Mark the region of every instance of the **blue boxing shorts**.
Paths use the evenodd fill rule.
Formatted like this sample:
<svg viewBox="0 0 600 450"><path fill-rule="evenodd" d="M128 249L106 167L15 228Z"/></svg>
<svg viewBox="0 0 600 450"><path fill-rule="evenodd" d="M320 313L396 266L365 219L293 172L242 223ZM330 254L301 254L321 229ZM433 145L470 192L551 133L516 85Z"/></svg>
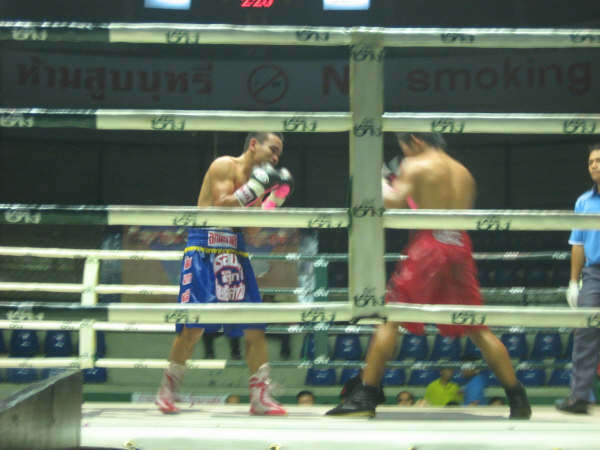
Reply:
<svg viewBox="0 0 600 450"><path fill-rule="evenodd" d="M262 303L255 276L246 251L242 233L233 231L227 228L189 228L188 233L188 238L182 263L179 295L178 302L182 304L189 303L205 303L234 302ZM244 329L255 329L266 330L266 324L255 323L251 324L194 324L185 324L186 327L204 328L207 333L214 333L223 330L228 337L242 337ZM184 324L177 324L176 329L179 334L183 328Z"/></svg>

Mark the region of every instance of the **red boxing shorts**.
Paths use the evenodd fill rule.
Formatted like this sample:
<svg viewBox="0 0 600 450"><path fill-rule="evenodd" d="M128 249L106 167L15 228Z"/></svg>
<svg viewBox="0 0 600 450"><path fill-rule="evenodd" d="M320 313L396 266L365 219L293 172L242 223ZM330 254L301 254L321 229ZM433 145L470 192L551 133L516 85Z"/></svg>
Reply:
<svg viewBox="0 0 600 450"><path fill-rule="evenodd" d="M452 305L482 305L483 301L479 291L475 265L472 256L472 247L470 239L466 232L450 230L421 230L413 235L406 249L407 259L400 261L388 283L386 295L386 303L444 304ZM486 326L470 326L437 324L438 329L443 336L460 337L466 332L476 329L486 329ZM401 323L410 333L423 335L424 331L424 323Z"/></svg>

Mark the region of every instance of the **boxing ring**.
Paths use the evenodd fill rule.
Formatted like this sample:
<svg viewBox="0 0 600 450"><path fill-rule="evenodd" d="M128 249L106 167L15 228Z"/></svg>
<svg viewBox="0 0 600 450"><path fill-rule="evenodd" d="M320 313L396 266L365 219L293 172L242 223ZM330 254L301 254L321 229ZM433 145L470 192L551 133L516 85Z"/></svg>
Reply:
<svg viewBox="0 0 600 450"><path fill-rule="evenodd" d="M448 133L600 134L600 114L393 113L383 111L383 74L385 47L556 48L600 47L600 30L406 29L268 27L171 24L103 24L0 22L0 39L141 44L207 45L212 44L335 46L350 46L350 112L325 113L155 110L0 108L0 126L9 128L70 127L103 130L153 130L157 132L204 131L348 132L350 140L350 207L333 209L286 208L270 211L217 208L110 206L0 205L0 224L22 225L265 226L286 228L349 229L349 287L337 293L348 301L282 305L214 305L98 304L98 295L116 293L177 294L177 286L98 284L99 262L104 259L181 259L180 252L139 252L1 247L0 255L85 259L82 284L0 282L0 291L81 293L81 304L29 302L0 302L0 328L48 330L57 329L79 331L79 356L70 358L0 358L0 367L65 367L76 368L109 367L146 369L167 367L167 360L96 358L95 331L171 331L178 322L218 323L297 323L299 327L334 326L335 322L369 323L387 320L451 324L532 327L600 327L600 309L568 309L566 303L561 307L480 307L384 304L385 272L384 230L434 228L490 231L598 229L600 214L578 215L563 211L518 211L496 210L445 211L384 211L380 188L380 170L383 160L383 132L408 131L433 131ZM568 417L546 407L534 407L531 422L507 422L505 408L418 409L402 410L385 406L378 409L377 419L367 421L322 417L327 407L290 407L288 418L249 417L245 406L193 406L176 417L165 417L150 405L106 405L89 403L82 408L81 445L123 448L282 448L363 448L370 444L382 448L544 448L600 448L597 411L588 417ZM190 369L225 369L230 363L225 360L191 360L187 364ZM306 365L335 367L335 362L314 360Z"/></svg>

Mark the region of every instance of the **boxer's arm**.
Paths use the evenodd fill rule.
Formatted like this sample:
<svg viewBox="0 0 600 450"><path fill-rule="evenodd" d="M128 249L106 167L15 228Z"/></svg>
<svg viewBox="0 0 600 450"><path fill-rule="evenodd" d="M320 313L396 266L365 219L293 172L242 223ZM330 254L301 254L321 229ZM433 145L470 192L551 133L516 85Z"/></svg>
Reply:
<svg viewBox="0 0 600 450"><path fill-rule="evenodd" d="M232 162L224 158L219 158L212 163L207 175L209 176L210 189L212 202L212 206L232 207L236 207L240 206L238 200L234 194L235 187L234 178L234 168Z"/></svg>

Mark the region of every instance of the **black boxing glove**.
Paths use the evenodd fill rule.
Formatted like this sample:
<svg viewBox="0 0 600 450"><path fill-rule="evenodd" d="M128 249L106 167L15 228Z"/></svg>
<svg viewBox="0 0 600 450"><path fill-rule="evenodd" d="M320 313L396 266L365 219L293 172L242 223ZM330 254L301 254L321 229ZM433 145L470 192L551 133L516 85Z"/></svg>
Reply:
<svg viewBox="0 0 600 450"><path fill-rule="evenodd" d="M294 191L294 180L290 172L286 168L282 168L279 170L280 182L275 188L274 187L268 197L262 202L262 209L273 209L282 205L286 199Z"/></svg>
<svg viewBox="0 0 600 450"><path fill-rule="evenodd" d="M251 204L275 187L282 181L279 172L272 165L267 163L253 168L248 181L234 192L234 194L241 206L247 206Z"/></svg>

